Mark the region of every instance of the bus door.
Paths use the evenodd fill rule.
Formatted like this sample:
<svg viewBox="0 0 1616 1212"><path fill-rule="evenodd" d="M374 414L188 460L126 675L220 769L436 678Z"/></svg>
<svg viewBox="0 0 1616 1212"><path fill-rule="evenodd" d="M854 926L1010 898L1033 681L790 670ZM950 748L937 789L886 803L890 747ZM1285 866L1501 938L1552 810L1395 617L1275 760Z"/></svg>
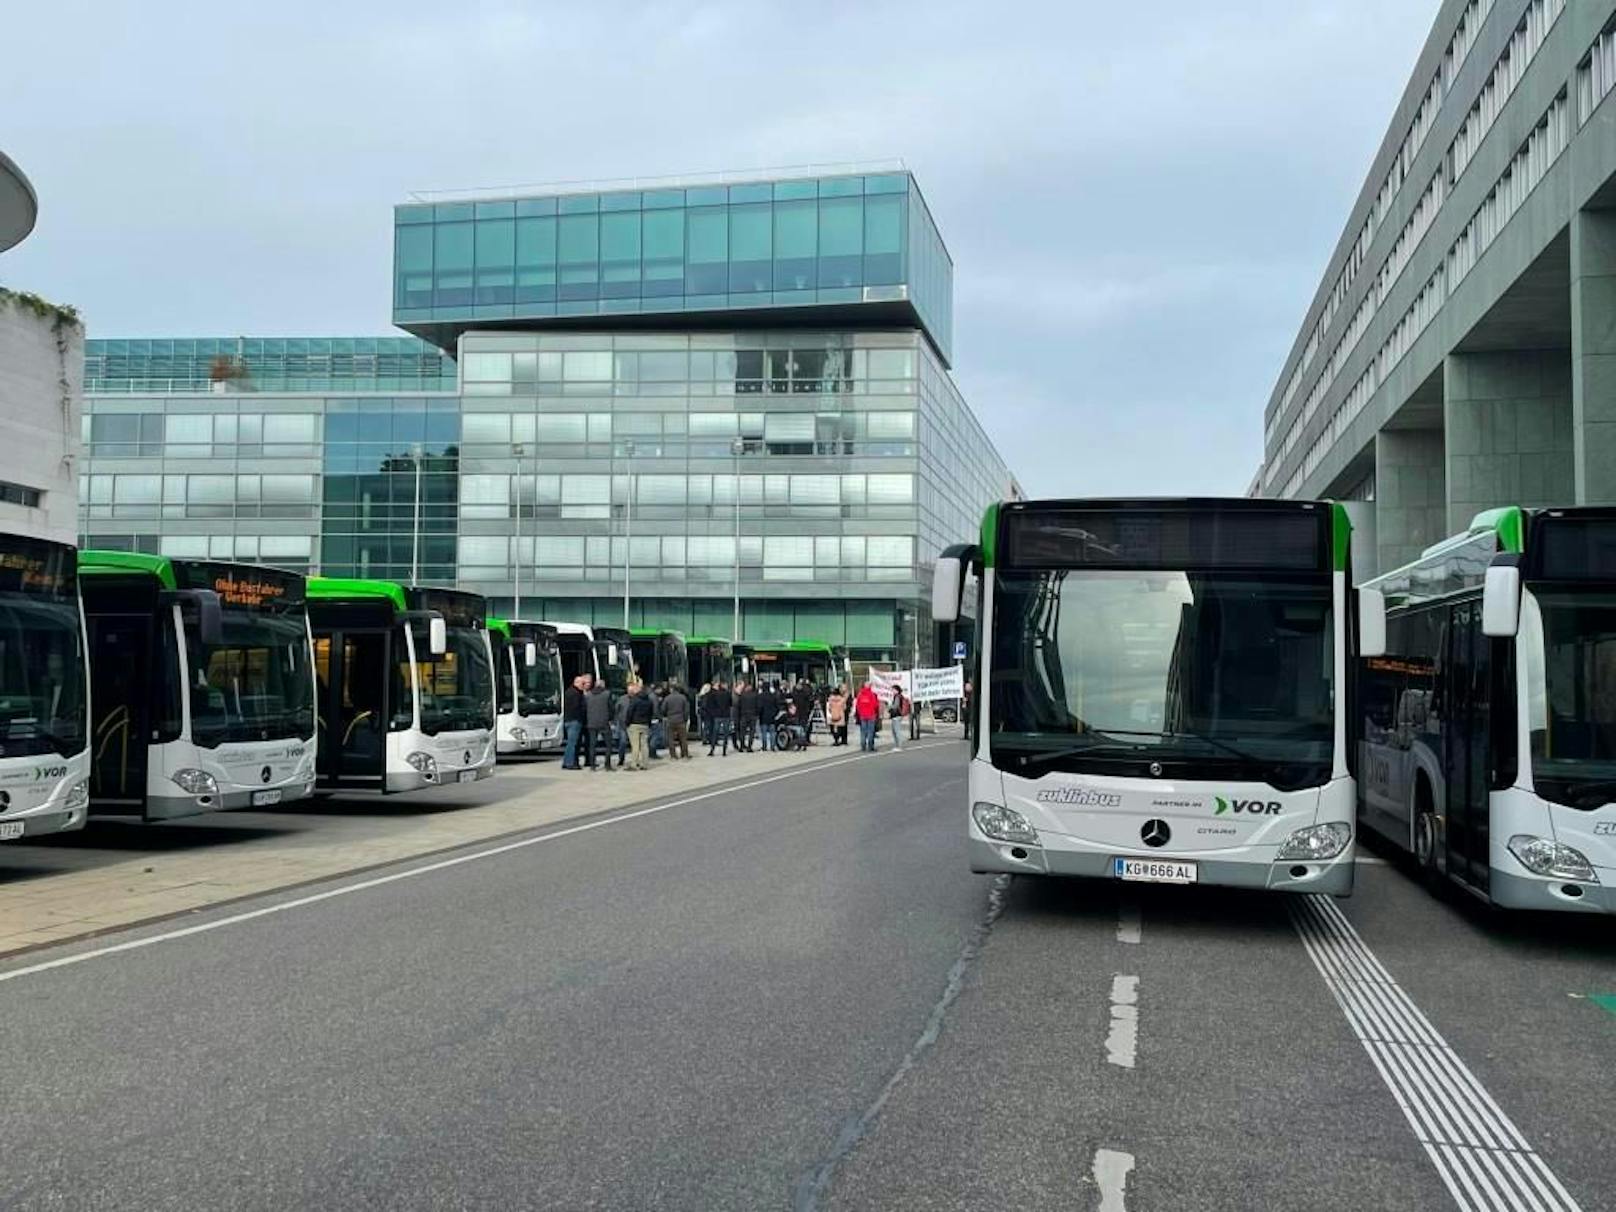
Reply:
<svg viewBox="0 0 1616 1212"><path fill-rule="evenodd" d="M1447 789L1445 841L1449 876L1485 894L1489 890L1490 800L1490 762L1492 662L1491 643L1481 632L1481 603L1477 601L1454 606L1451 617L1448 658L1449 715L1445 722Z"/></svg>
<svg viewBox="0 0 1616 1212"><path fill-rule="evenodd" d="M328 631L316 636L315 649L318 684L320 735L316 766L320 783L327 785L380 785L384 782L386 743L390 714L392 628L355 627Z"/></svg>
<svg viewBox="0 0 1616 1212"><path fill-rule="evenodd" d="M171 617L165 609L157 614L98 614L87 618L92 680L92 753L91 794L98 807L142 808L146 798L149 715L154 700L151 673L157 622L171 626Z"/></svg>

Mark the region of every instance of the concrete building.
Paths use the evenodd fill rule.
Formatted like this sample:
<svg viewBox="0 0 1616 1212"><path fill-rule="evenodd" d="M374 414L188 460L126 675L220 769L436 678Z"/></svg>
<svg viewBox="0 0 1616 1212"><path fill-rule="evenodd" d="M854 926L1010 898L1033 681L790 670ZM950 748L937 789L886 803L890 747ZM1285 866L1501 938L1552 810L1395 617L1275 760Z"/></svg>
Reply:
<svg viewBox="0 0 1616 1212"><path fill-rule="evenodd" d="M1445 0L1266 408L1264 457L1257 494L1351 499L1365 539L1356 570L1360 578L1407 561L1488 506L1616 502L1616 101L1616 0Z"/></svg>
<svg viewBox="0 0 1616 1212"><path fill-rule="evenodd" d="M82 402L83 331L75 313L27 293L0 287L0 530L71 543L77 533L76 462L79 457ZM0 254L17 244L32 231L37 217L37 199L29 182L12 160L0 153Z"/></svg>
<svg viewBox="0 0 1616 1212"><path fill-rule="evenodd" d="M935 659L928 609L930 564L941 547L975 535L984 506L1019 490L950 377L952 266L916 182L899 170L412 203L395 208L394 322L417 336L362 339L96 340L88 348L89 415L81 529L90 545L260 560L328 573L462 584L525 616L622 624L626 583L630 624L729 636L737 591L745 640L813 639L846 645L864 660Z"/></svg>

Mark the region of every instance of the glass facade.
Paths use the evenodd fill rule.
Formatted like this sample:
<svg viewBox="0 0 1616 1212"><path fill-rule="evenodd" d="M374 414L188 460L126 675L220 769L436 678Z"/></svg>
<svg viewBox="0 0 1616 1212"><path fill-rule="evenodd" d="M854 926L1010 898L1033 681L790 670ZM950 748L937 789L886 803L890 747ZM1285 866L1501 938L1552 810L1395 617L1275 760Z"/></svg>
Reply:
<svg viewBox="0 0 1616 1212"><path fill-rule="evenodd" d="M413 337L384 336L363 338L300 338L92 339L86 341L85 391L99 393L170 394L220 390L296 392L345 391L454 391L457 382L454 361L441 349Z"/></svg>
<svg viewBox="0 0 1616 1212"><path fill-rule="evenodd" d="M1014 482L955 386L933 334L949 323L949 259L909 177L901 174L526 200L497 209L399 208L398 236L432 250L424 287L401 254L395 291L427 289L430 307L475 307L483 289L511 292L501 307L518 308L533 220L547 221L555 308L563 286L594 289L592 299L714 311L679 331L599 318L587 328L531 317L497 330L469 323L457 336L458 361L417 338L89 341L79 531L88 546L270 563L335 576L373 576L471 588L508 615L520 587L523 616L621 625L626 576L632 625L729 636L738 573L745 640L821 639L873 660L930 659L929 567L942 546L973 539L986 503L1017 494ZM822 296L835 274L917 295L908 317L787 328L778 309L735 319L733 298L749 293L773 308L785 289ZM680 235L678 263L659 261L655 215L671 215ZM653 282L677 283L679 294L647 294ZM614 216L638 224L632 245Z"/></svg>
<svg viewBox="0 0 1616 1212"><path fill-rule="evenodd" d="M401 205L395 208L393 322L451 348L460 334L494 322L792 308L852 307L870 313L871 320L915 324L924 330L946 360L951 353L951 262L918 188L907 172L739 183L727 185Z"/></svg>

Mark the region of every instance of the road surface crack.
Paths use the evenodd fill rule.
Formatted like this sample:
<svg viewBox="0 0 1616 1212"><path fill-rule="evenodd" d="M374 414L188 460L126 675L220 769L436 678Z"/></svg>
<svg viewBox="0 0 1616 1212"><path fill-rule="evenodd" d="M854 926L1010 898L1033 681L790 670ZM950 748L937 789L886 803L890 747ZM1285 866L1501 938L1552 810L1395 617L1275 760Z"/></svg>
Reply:
<svg viewBox="0 0 1616 1212"><path fill-rule="evenodd" d="M941 995L933 1006L922 1030L872 1102L862 1111L845 1119L830 1150L801 1176L794 1187L793 1212L818 1212L823 1198L838 1167L868 1135L898 1085L938 1040L948 1011L959 995L970 968L979 955L1005 905L1011 876L1001 874L991 883L986 909L967 939L949 972Z"/></svg>

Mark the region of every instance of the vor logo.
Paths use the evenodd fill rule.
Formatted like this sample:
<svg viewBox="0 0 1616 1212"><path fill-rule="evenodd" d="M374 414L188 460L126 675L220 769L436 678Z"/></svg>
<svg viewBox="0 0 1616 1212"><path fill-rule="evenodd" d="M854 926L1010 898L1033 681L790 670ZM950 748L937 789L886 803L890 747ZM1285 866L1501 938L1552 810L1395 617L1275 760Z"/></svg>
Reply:
<svg viewBox="0 0 1616 1212"><path fill-rule="evenodd" d="M1283 805L1277 801L1227 799L1215 795L1216 807L1214 815L1223 815L1230 812L1249 815L1275 815L1282 811Z"/></svg>

